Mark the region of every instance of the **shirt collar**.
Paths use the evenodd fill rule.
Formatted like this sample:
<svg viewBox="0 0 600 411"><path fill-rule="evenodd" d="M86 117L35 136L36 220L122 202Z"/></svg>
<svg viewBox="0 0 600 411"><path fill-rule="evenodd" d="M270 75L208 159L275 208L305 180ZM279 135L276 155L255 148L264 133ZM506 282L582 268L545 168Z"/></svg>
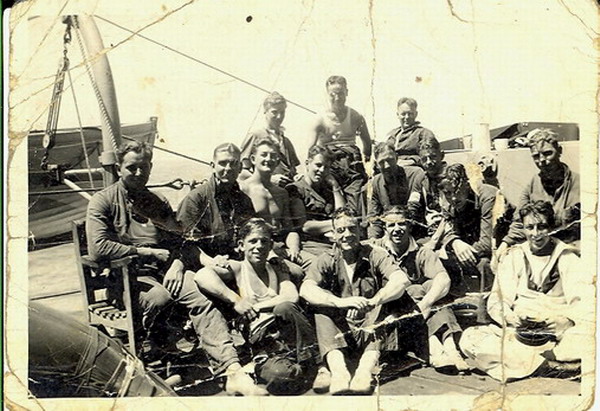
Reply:
<svg viewBox="0 0 600 411"><path fill-rule="evenodd" d="M409 253L413 252L418 250L418 245L413 237L409 235L409 244L407 248L403 254L402 255L398 255L395 253L393 248L390 242L389 238L386 237L385 243L385 247L389 254L393 256L396 260L400 261L404 260Z"/></svg>

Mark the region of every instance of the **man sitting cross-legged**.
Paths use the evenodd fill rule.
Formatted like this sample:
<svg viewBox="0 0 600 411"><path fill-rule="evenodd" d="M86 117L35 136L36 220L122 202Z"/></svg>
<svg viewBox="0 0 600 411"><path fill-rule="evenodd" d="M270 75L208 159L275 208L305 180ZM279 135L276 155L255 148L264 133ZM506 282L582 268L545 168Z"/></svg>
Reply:
<svg viewBox="0 0 600 411"><path fill-rule="evenodd" d="M297 385L306 379L306 374L314 363L312 348L315 342L314 330L298 306L298 292L291 280L288 266L278 257L268 258L272 245L272 227L260 218L253 218L243 225L239 232L239 245L243 254L243 261L230 261L230 272L220 275L208 266L196 274L196 281L202 290L214 296L226 304L223 311L238 319L247 329L246 336L253 349L255 360L257 355L267 355L270 359L262 364L257 364L257 375L267 382L267 388L278 393L293 393ZM274 329L280 333L279 341L285 346L273 345L268 332ZM290 268L299 270L298 266Z"/></svg>
<svg viewBox="0 0 600 411"><path fill-rule="evenodd" d="M405 292L410 282L407 276L382 249L360 244L357 219L349 211L339 210L334 217L333 224L336 246L332 251L321 255L311 266L301 287L300 294L310 305L315 314L316 329L320 352L331 373L329 384L327 369L321 369L313 387L320 390L329 386L330 394L340 394L349 390L358 393L367 393L371 392L372 376L382 351L400 351L424 330L423 316L417 315L406 322L396 321L378 324L390 316L406 314L417 310L415 303ZM347 367L346 360L358 358L358 364L353 378ZM409 329L413 334L410 340L401 337Z"/></svg>
<svg viewBox="0 0 600 411"><path fill-rule="evenodd" d="M137 256L137 275L133 293L143 313L142 319L144 328L149 331L149 339L154 340L165 337L164 320L160 315L166 312L165 308L174 302L180 303L186 307L196 332L216 374L224 373L228 376L226 390L231 393L260 395L265 393L242 370L225 321L221 314L196 286L192 271L187 271L179 254L181 243L178 239L182 230L167 200L158 194L150 191L146 188L152 166L152 151L145 143L129 142L122 145L117 152L120 177L119 181L94 195L90 201L87 212L86 229L90 257L97 261L116 259L128 256Z"/></svg>
<svg viewBox="0 0 600 411"><path fill-rule="evenodd" d="M250 157L254 167L254 173L241 183L241 189L251 200L257 216L263 218L270 224L274 226L277 234L274 239L275 243L273 249L276 254L294 263L300 264L305 269L309 266L313 256L302 250L298 224L304 219L304 207L291 207L290 195L287 190L276 185L270 180L279 162L278 149L270 139L263 138L256 141Z"/></svg>
<svg viewBox="0 0 600 411"><path fill-rule="evenodd" d="M407 292L415 301L427 323L429 339L430 364L438 370L461 371L468 369L468 365L463 360L456 346L461 329L450 307L437 308L433 305L444 300L450 288L450 278L436 253L427 247L420 247L410 233L412 226L408 209L400 206L394 206L381 216L385 229L384 237L373 241L374 245L381 247L393 258L399 268L406 272L413 285L407 286Z"/></svg>

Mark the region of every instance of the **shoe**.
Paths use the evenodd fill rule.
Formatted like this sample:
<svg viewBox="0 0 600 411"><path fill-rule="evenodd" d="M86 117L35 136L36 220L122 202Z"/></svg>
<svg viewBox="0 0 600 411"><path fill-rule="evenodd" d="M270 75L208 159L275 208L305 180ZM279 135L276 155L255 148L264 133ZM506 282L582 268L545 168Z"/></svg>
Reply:
<svg viewBox="0 0 600 411"><path fill-rule="evenodd" d="M331 382L329 387L329 391L331 395L340 395L348 392L350 383L351 377L350 373L346 371L345 373L331 373Z"/></svg>
<svg viewBox="0 0 600 411"><path fill-rule="evenodd" d="M313 383L313 389L315 393L322 393L326 392L329 388L331 383L331 374L329 370L325 366L321 366L318 370L317 375Z"/></svg>
<svg viewBox="0 0 600 411"><path fill-rule="evenodd" d="M454 375L458 374L458 370L454 362L450 357L445 351L442 351L436 355L430 355L430 363L433 368L438 372L445 374Z"/></svg>
<svg viewBox="0 0 600 411"><path fill-rule="evenodd" d="M241 370L229 376L225 386L225 390L228 395L255 396L264 396L268 395L267 390L261 387L257 386L252 378L247 374Z"/></svg>
<svg viewBox="0 0 600 411"><path fill-rule="evenodd" d="M372 390L372 380L373 380L371 372L357 372L354 377L353 377L349 387L350 391L357 394L371 394Z"/></svg>

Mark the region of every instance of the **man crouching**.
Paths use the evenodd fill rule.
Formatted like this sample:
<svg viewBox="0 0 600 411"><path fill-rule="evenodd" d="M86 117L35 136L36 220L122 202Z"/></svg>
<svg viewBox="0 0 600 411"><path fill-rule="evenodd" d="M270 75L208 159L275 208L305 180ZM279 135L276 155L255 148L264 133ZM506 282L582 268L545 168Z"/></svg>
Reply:
<svg viewBox="0 0 600 411"><path fill-rule="evenodd" d="M226 273L206 267L198 272L195 279L200 288L225 303L223 310L225 317L233 317L235 323L239 324L253 352L258 377L266 382L268 391L278 394L297 394L309 379L307 373L313 364L314 356L311 351L316 339L313 328L297 304L299 297L295 286L290 279L290 270L301 268L289 267L278 257L268 258L273 242L273 228L262 218L252 218L240 228L238 244L244 257L242 261L230 261L230 270ZM301 276L301 272L294 275Z"/></svg>
<svg viewBox="0 0 600 411"><path fill-rule="evenodd" d="M357 393L371 393L372 376L382 351L400 351L400 326L404 322L397 321L380 323L391 315L397 316L417 310L416 305L405 291L410 282L407 276L382 249L360 244L357 218L347 211L338 210L333 219L334 236L336 243L332 251L321 255L310 267L301 288L301 295L314 308L316 329L320 352L331 374L327 385L328 373L322 368L312 388L322 390L328 385L331 394L341 394L350 391ZM359 353L358 365L352 379L345 362L355 353ZM412 333L424 329L423 317L419 315L409 321Z"/></svg>

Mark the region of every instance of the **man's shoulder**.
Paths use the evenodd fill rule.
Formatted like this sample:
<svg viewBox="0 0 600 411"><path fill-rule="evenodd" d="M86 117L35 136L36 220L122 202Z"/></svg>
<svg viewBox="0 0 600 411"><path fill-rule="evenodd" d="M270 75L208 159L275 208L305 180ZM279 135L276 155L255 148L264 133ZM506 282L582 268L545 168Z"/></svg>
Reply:
<svg viewBox="0 0 600 411"><path fill-rule="evenodd" d="M487 184L483 183L481 183L478 190L478 194L479 196L482 200L495 199L497 194L499 190L497 187Z"/></svg>
<svg viewBox="0 0 600 411"><path fill-rule="evenodd" d="M435 138L435 134L429 129L424 127L419 123L416 127L415 131L418 132L421 137L431 137Z"/></svg>
<svg viewBox="0 0 600 411"><path fill-rule="evenodd" d="M426 178L427 177L425 172L421 167L413 166L405 166L403 168L406 174L409 179L416 179L421 180Z"/></svg>
<svg viewBox="0 0 600 411"><path fill-rule="evenodd" d="M92 197L89 204L94 205L100 204L106 202L114 203L118 193L121 189L119 182L116 182L112 184L95 193Z"/></svg>
<svg viewBox="0 0 600 411"><path fill-rule="evenodd" d="M351 107L349 107L349 113L351 117L351 121L360 122L365 121L364 116L357 111Z"/></svg>

